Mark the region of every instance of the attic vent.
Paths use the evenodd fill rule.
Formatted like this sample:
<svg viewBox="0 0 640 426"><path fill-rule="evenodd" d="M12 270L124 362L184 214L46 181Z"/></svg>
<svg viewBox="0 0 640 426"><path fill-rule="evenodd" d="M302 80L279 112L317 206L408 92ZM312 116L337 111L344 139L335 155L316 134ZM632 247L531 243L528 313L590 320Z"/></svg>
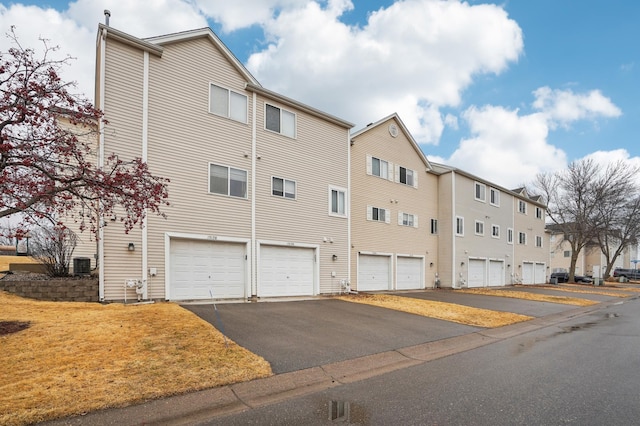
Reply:
<svg viewBox="0 0 640 426"><path fill-rule="evenodd" d="M397 137L398 133L398 129L396 125L395 124L391 124L389 127L389 132L392 137Z"/></svg>

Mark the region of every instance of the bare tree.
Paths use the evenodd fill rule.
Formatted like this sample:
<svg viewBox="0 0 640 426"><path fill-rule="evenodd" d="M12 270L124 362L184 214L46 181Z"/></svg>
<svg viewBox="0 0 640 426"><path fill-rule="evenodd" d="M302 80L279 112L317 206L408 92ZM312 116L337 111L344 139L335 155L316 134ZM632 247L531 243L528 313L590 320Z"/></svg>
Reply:
<svg viewBox="0 0 640 426"><path fill-rule="evenodd" d="M554 228L562 232L564 241L568 242L571 248L571 256L569 272L569 281L574 282L576 264L580 252L589 244L602 241L610 246L610 238L620 231L620 212L625 204L624 192L634 188L634 184L638 169L623 162L616 162L604 167L591 159L587 159L570 163L567 169L551 173L539 174L533 184L535 188L542 192L547 201L547 216L555 224ZM607 259L607 273L616 257L614 250Z"/></svg>
<svg viewBox="0 0 640 426"><path fill-rule="evenodd" d="M67 228L62 228L55 226L44 226L35 229L30 232L30 251L33 257L45 266L48 274L54 277L61 277L69 275L69 268L73 253L77 244L77 236L74 232Z"/></svg>

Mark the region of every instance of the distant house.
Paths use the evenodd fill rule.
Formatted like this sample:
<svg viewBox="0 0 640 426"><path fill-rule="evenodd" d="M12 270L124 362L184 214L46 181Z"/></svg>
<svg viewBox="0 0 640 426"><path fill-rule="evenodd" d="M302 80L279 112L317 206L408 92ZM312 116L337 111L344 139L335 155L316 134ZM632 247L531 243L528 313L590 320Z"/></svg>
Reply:
<svg viewBox="0 0 640 426"><path fill-rule="evenodd" d="M255 297L306 296L339 292L349 276L349 152L351 123L262 87L209 28L141 39L100 24L97 43L96 102L109 122L100 139L100 157L116 152L122 159L143 157L153 174L170 178L168 218L148 216L142 228L125 234L116 217L106 218L99 245L100 298L109 301L137 295L134 287L126 283L139 283L142 298L171 300L244 299Z"/></svg>
<svg viewBox="0 0 640 426"><path fill-rule="evenodd" d="M438 177L431 172L431 165L397 114L393 114L351 134L351 287L360 291L417 289L434 288L438 268Z"/></svg>

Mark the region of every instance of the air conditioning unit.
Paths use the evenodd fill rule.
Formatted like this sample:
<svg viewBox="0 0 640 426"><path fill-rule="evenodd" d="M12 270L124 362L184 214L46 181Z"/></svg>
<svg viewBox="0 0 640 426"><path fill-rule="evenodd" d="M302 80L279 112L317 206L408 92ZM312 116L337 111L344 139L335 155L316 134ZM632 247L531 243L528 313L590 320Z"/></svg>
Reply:
<svg viewBox="0 0 640 426"><path fill-rule="evenodd" d="M73 259L73 272L74 276L89 276L91 271L91 259L86 257L78 257Z"/></svg>

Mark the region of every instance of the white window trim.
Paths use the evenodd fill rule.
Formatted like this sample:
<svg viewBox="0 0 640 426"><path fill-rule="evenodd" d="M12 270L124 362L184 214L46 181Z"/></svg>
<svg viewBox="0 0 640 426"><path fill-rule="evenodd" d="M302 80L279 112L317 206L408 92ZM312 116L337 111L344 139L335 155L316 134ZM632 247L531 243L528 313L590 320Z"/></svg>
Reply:
<svg viewBox="0 0 640 426"><path fill-rule="evenodd" d="M513 245L514 243L514 232L513 228L507 228L507 243Z"/></svg>
<svg viewBox="0 0 640 426"><path fill-rule="evenodd" d="M281 107L281 106L266 102L264 104L264 130L276 134L293 139L297 139L297 114L290 110ZM280 110L280 116L279 114L280 122L280 131L275 131L267 128L267 106L272 106L270 107L276 108ZM294 123L293 136L282 133L282 111L286 111L294 116Z"/></svg>
<svg viewBox="0 0 640 426"><path fill-rule="evenodd" d="M370 221L389 224L390 222L390 210L388 209L378 207L369 205L368 207L367 205L367 220ZM385 214L385 219L384 221L378 220L373 219L373 210L374 208L378 209L378 211L382 210Z"/></svg>
<svg viewBox="0 0 640 426"><path fill-rule="evenodd" d="M535 246L538 248L542 248L543 246L543 238L540 236L535 236ZM539 241L539 245L538 243Z"/></svg>
<svg viewBox="0 0 640 426"><path fill-rule="evenodd" d="M519 232L518 235L518 244L521 245L527 245L527 234L523 232ZM521 238L520 237L522 234L524 237L524 242L521 242Z"/></svg>
<svg viewBox="0 0 640 426"><path fill-rule="evenodd" d="M395 167L395 182L403 185L409 187L418 188L418 175L416 171L412 169L396 164ZM400 169L403 168L408 172L410 171L412 175L413 180L413 184L411 185L404 183L401 182L400 179L401 174Z"/></svg>
<svg viewBox="0 0 640 426"><path fill-rule="evenodd" d="M543 209L540 209L542 208L536 206L535 209L536 218L541 220L545 218L544 217Z"/></svg>
<svg viewBox="0 0 640 426"><path fill-rule="evenodd" d="M328 212L329 216L344 218L348 218L348 207L349 205L348 200L348 196L346 188L336 186L332 185L329 185L328 190ZM332 192L333 190L344 193L344 210L345 210L344 214L334 213L332 210Z"/></svg>
<svg viewBox="0 0 640 426"><path fill-rule="evenodd" d="M280 177L281 176L272 176L271 179L271 196L278 198L283 198L289 200L295 200L297 199L297 195L298 189L297 181ZM273 193L274 188L273 185L273 180L276 179L281 179L283 182L283 195L277 195ZM293 182L295 186L294 198L287 197L285 196L286 192L285 187L286 189L286 182Z"/></svg>
<svg viewBox="0 0 640 426"><path fill-rule="evenodd" d="M491 227L491 234L492 238L500 239L500 226L498 225L492 224ZM494 235L494 229L497 229L497 235Z"/></svg>
<svg viewBox="0 0 640 426"><path fill-rule="evenodd" d="M518 200L518 212L522 214L527 214L527 204L526 202L522 200ZM523 208L521 211L520 207L522 204Z"/></svg>
<svg viewBox="0 0 640 426"><path fill-rule="evenodd" d="M455 229L454 227L455 235L458 236L464 236L464 217L460 216L456 216L454 224ZM462 232L458 232L458 221L460 221L462 230Z"/></svg>
<svg viewBox="0 0 640 426"><path fill-rule="evenodd" d="M438 235L438 221L439 220L432 218L430 222L430 229L431 235Z"/></svg>
<svg viewBox="0 0 640 426"><path fill-rule="evenodd" d="M208 165L208 194L233 198L238 199L248 199L249 187L249 174L247 170L230 166L224 164L209 162ZM211 166L214 165L221 167L225 167L229 170L227 178L227 193L223 194L211 191ZM231 195L230 186L231 181L230 174L230 169L233 169L244 172L246 177L245 187L245 196L239 197L241 196Z"/></svg>
<svg viewBox="0 0 640 426"><path fill-rule="evenodd" d="M483 221L475 220L474 227L474 229L475 235L482 236L484 236L484 223ZM479 233L478 229L478 228L480 224L481 229Z"/></svg>
<svg viewBox="0 0 640 426"><path fill-rule="evenodd" d="M390 162L382 159L378 157L367 154L366 159L367 175L373 176L382 179L388 180L394 182L394 165ZM381 162L387 162L387 177L380 176L373 174L373 160L376 159Z"/></svg>
<svg viewBox="0 0 640 426"><path fill-rule="evenodd" d="M479 182L474 182L474 200L482 202L486 202L487 191L486 190L486 185ZM484 198L481 198L477 197L477 189L479 188L483 188L483 190L481 190L483 197Z"/></svg>
<svg viewBox="0 0 640 426"><path fill-rule="evenodd" d="M248 96L244 95L244 94L217 83L213 82L209 82L209 113L214 115L232 120L236 122L241 123L248 124L248 111L249 105ZM210 86L215 86L228 91L227 100L227 115L222 115L212 111L211 110L212 87ZM245 98L245 121L235 119L231 115L231 98L230 93L234 93L241 96Z"/></svg>
<svg viewBox="0 0 640 426"><path fill-rule="evenodd" d="M398 214L398 225L403 226L409 227L418 228L418 217L416 214L399 211ZM404 215L407 215L412 217L413 224L411 225L405 225L404 222Z"/></svg>
<svg viewBox="0 0 640 426"><path fill-rule="evenodd" d="M498 207L500 206L500 192L498 189L491 187L489 189L490 192L489 197L489 201L491 205ZM497 202L495 202L495 203L491 201L491 194L493 193L497 194L496 195Z"/></svg>

